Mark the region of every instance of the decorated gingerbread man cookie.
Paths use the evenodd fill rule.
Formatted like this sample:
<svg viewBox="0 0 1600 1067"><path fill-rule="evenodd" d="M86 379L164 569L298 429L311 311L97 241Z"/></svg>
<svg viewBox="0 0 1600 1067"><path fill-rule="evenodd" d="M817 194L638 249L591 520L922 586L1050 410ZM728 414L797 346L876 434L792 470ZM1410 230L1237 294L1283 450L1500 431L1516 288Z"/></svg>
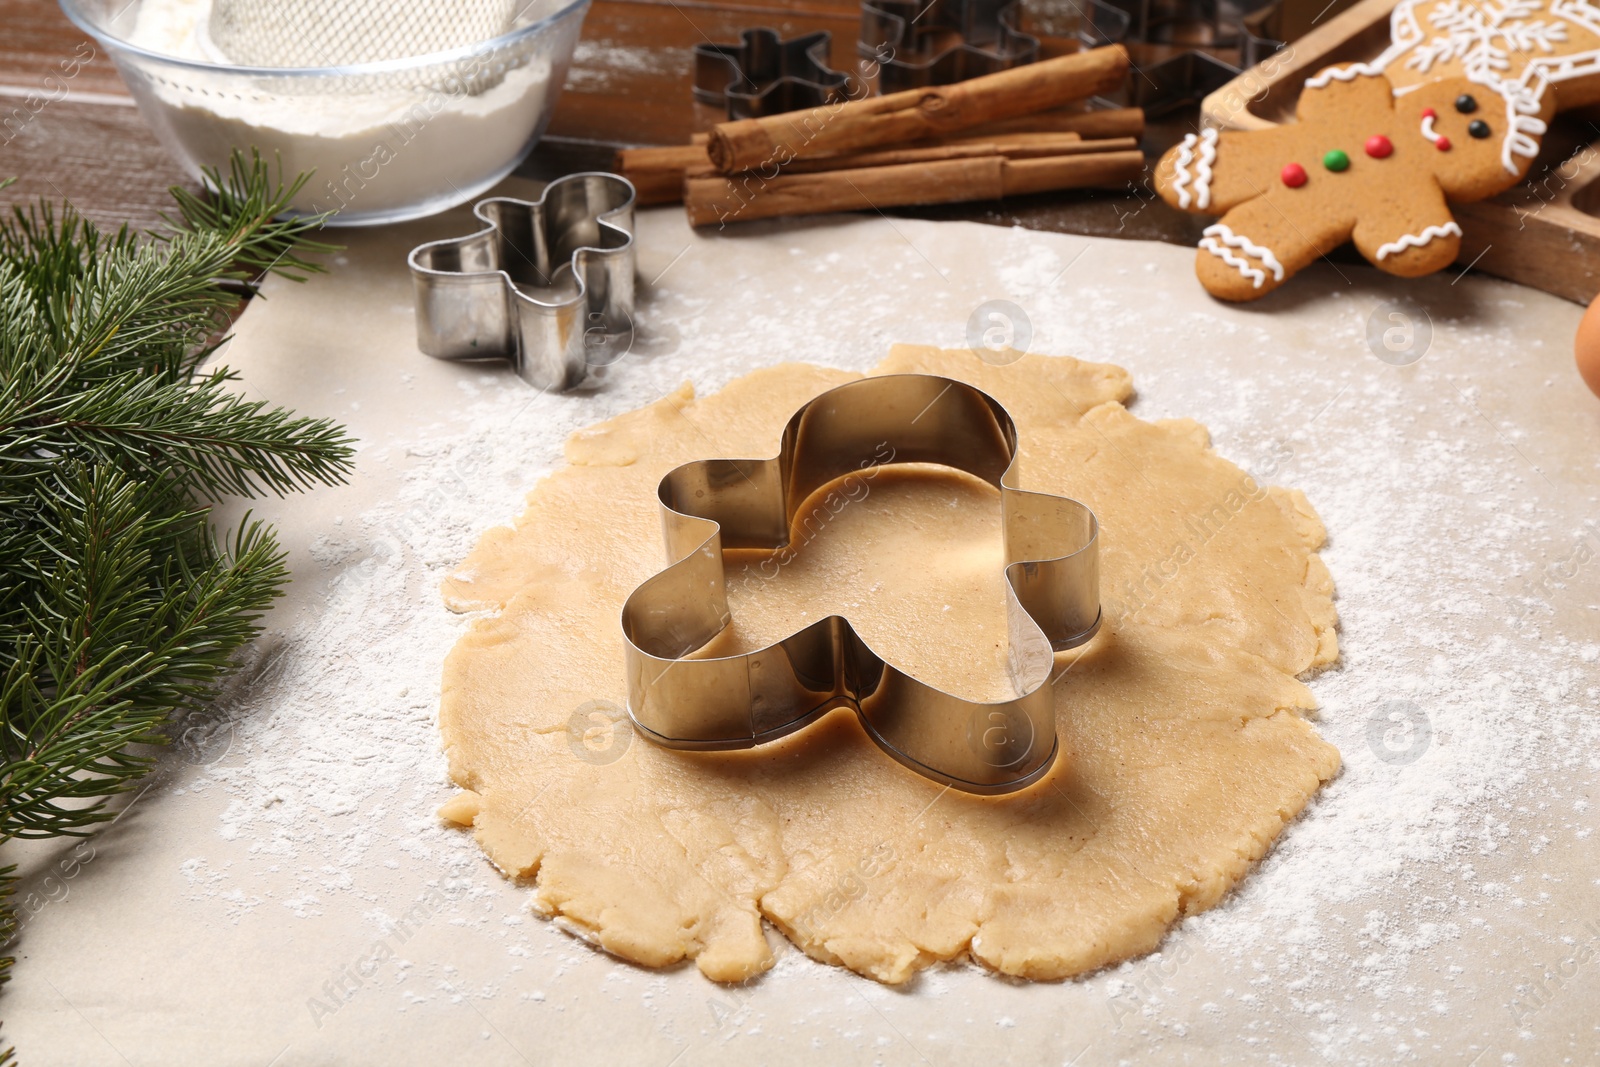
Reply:
<svg viewBox="0 0 1600 1067"><path fill-rule="evenodd" d="M1535 153L1524 144L1543 132L1552 105L1548 94L1532 103L1532 112L1469 77L1453 77L1422 83L1398 95L1389 79L1367 68L1331 68L1308 81L1299 101L1297 122L1266 130L1192 133L1162 157L1154 174L1158 192L1174 208L1223 217L1205 230L1197 257L1197 273L1205 289L1221 299L1243 301L1261 297L1320 257L1349 240L1375 267L1407 278L1439 270L1456 258L1462 233L1447 204L1485 199L1522 180Z"/></svg>
<svg viewBox="0 0 1600 1067"><path fill-rule="evenodd" d="M1453 261L1461 231L1438 196L1461 203L1495 194L1522 179L1538 152L1548 119L1555 110L1600 102L1600 9L1588 0L1400 0L1391 17L1391 45L1373 61L1327 68L1306 82L1296 126L1247 134L1204 132L1187 138L1158 165L1157 184L1169 202L1186 210L1229 214L1207 231L1199 259L1201 280L1212 293L1230 300L1261 296L1300 267L1307 245L1323 251L1349 237L1378 267L1407 277L1436 270ZM1322 126L1324 137L1339 136L1347 173L1369 176L1386 170L1370 161L1397 160L1408 164L1386 169L1408 174L1400 186L1362 187L1370 200L1354 207L1327 188L1315 198L1287 198L1284 206L1316 201L1317 227L1272 217L1277 201L1258 177L1254 194L1233 189L1234 200L1219 193L1230 177L1208 190L1220 154L1227 174L1242 165L1254 176L1290 155L1278 183L1309 190L1320 175L1317 138L1304 129L1308 119ZM1369 156L1357 124L1375 125L1385 84L1393 93L1388 123L1380 132L1396 150L1387 157ZM1434 143L1450 145L1444 156L1430 157L1405 136L1407 121L1424 118L1431 108ZM1403 232L1392 241L1373 243L1362 238L1380 224ZM1489 176L1484 157L1490 144L1497 149L1501 173ZM1472 101L1471 111L1454 110L1448 97ZM1460 136L1462 120L1476 143ZM1250 248L1272 255L1270 264ZM1360 153L1343 144L1354 138ZM1432 171L1432 184L1417 171ZM1347 100L1356 109L1342 115ZM1418 169L1419 155L1431 163Z"/></svg>

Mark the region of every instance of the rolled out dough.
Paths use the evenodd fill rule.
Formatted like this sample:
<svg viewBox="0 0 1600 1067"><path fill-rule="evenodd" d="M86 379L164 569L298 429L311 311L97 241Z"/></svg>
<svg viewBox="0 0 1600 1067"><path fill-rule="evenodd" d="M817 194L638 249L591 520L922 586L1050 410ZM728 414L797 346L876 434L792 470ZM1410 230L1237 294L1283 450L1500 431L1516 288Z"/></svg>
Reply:
<svg viewBox="0 0 1600 1067"><path fill-rule="evenodd" d="M787 741L742 753L692 754L663 750L610 723L626 700L618 616L625 595L665 564L654 488L666 470L695 458L774 455L780 427L803 401L855 374L793 363L755 372L702 399L688 388L572 436L566 466L538 484L515 527L490 530L443 591L452 610L486 612L446 659L441 720L453 780L465 790L441 814L473 830L500 870L536 885L535 908L616 955L654 967L692 958L712 980L743 981L773 965L764 918L810 955L891 984L965 953L1002 973L1040 980L1075 975L1154 948L1172 921L1218 902L1340 764L1300 712L1316 705L1298 676L1337 658L1331 578L1317 555L1325 530L1299 491L1264 487L1210 450L1206 429L1188 419L1148 423L1128 414L1131 378L1117 366L1030 355L997 367L967 352L898 346L874 373L921 371L967 380L1002 401L1020 426L1023 486L1083 499L1099 514L1106 624L1090 646L1058 658L1057 709L1063 756L1046 780L1014 797L980 798L945 789L898 766L868 741L850 711L837 711ZM1005 687L1001 553L996 492L968 476L886 471L798 538L794 558L780 566L730 564L731 646L757 647L830 612L846 614L876 650L929 682L975 697Z"/></svg>

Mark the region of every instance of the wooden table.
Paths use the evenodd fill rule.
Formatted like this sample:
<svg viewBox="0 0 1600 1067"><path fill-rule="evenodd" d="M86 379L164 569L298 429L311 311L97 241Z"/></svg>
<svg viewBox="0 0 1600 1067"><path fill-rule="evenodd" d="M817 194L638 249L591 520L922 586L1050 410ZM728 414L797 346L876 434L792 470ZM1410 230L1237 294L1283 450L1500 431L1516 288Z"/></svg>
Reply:
<svg viewBox="0 0 1600 1067"><path fill-rule="evenodd" d="M112 63L66 19L52 0L0 0L0 178L16 175L17 183L0 194L0 204L66 199L96 222L151 227L170 206L169 185L192 182L164 152L134 106ZM681 143L719 119L715 110L691 103L689 88L692 45L704 41L735 41L743 28L770 25L786 36L817 30L831 30L833 66L852 69L859 19L858 0L773 0L742 3L725 0L594 0L547 138L523 168L531 176L547 177L577 169L608 168L616 145ZM1195 243L1203 221L1169 210L1147 188L1132 192L1082 191L1015 198L1002 202L938 206L901 212L930 218L963 219L1039 229ZM67 83L65 94L46 80L67 58L92 56Z"/></svg>

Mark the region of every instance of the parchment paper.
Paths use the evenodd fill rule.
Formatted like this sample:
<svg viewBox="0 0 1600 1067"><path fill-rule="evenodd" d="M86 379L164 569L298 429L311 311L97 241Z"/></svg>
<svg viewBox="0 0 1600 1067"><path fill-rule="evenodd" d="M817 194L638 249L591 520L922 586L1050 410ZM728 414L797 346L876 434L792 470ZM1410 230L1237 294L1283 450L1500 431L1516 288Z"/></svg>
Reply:
<svg viewBox="0 0 1600 1067"><path fill-rule="evenodd" d="M274 283L243 317L223 360L242 371L246 393L344 421L364 444L351 485L256 506L289 547L297 581L274 613L261 678L230 698L225 728L164 757L163 773L116 824L85 848L56 842L26 850L23 892L34 900L0 1011L25 1064L641 1063L1084 1064L1142 1063L1595 1062L1600 971L1600 865L1593 840L1594 720L1600 666L1582 650L1600 640L1600 561L1583 554L1600 487L1600 407L1570 366L1579 307L1499 281L1450 274L1405 284L1360 267L1320 265L1254 307L1223 307L1199 290L1189 249L949 223L858 216L693 235L671 208L640 216L640 342L603 388L576 396L539 396L501 367L440 364L416 353L405 253L415 242L474 229L464 210L423 224L337 235L349 245L330 275L301 286ZM1319 728L1343 752L1350 783L1391 775L1390 804L1459 809L1458 829L1402 835L1342 776L1310 807L1240 893L1171 934L1160 953L1076 982L1027 985L952 966L895 991L787 953L774 972L744 987L716 987L689 967L657 974L617 962L526 913L527 891L492 870L466 835L441 828L432 811L451 795L432 717L436 693L414 694L405 734L424 750L403 786L330 802L325 786L281 770L296 760L393 760L380 731L365 754L319 749L330 727L357 729L384 695L304 687L335 654L360 671L364 632L320 630L378 540L406 541L359 519L418 489L406 479L430 461L414 443L479 433L527 458L524 476L476 486L470 467L457 472L462 552L485 527L508 520L567 432L664 394L688 377L706 391L774 355L865 369L894 341L960 346L977 308L1007 300L1026 314L1032 350L1116 362L1132 370L1141 417L1191 417L1211 427L1220 451L1271 481L1304 489L1331 531L1327 559L1341 594L1343 667L1311 684L1325 698ZM393 556L417 620L417 656L438 659L450 642L432 576L454 559ZM1486 770L1472 745L1525 718L1496 790L1467 779ZM253 832L248 803L311 812L287 843ZM1419 710L1426 743L1395 741L1371 724L1393 701ZM405 940L369 977L342 979L393 935L400 918ZM1461 798L1437 767L1465 745Z"/></svg>

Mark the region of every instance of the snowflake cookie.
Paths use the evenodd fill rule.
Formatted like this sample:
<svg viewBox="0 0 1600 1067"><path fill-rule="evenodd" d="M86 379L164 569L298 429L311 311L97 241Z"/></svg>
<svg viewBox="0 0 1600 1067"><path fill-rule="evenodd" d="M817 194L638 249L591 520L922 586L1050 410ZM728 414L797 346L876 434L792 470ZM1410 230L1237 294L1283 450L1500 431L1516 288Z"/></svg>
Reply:
<svg viewBox="0 0 1600 1067"><path fill-rule="evenodd" d="M1475 3L1464 0L1402 0L1391 16L1391 46L1367 67L1386 74L1399 91L1441 77L1464 76L1512 97L1537 97L1547 89L1555 91L1557 111L1600 101L1600 9L1585 0L1509 0Z"/></svg>
<svg viewBox="0 0 1600 1067"><path fill-rule="evenodd" d="M1245 301L1262 296L1323 255L1349 240L1372 264L1389 273L1409 277L1431 273L1453 262L1462 234L1446 203L1480 200L1509 188L1524 176L1534 154L1520 151L1517 139L1541 134L1553 104L1549 93L1507 112L1502 96L1472 78L1459 76L1424 82L1399 93L1388 78L1364 66L1331 68L1308 80L1297 107L1298 122L1264 130L1192 133L1162 157L1155 174L1156 189L1169 204L1182 210L1223 216L1205 231L1197 256L1197 274L1207 291L1224 300Z"/></svg>

